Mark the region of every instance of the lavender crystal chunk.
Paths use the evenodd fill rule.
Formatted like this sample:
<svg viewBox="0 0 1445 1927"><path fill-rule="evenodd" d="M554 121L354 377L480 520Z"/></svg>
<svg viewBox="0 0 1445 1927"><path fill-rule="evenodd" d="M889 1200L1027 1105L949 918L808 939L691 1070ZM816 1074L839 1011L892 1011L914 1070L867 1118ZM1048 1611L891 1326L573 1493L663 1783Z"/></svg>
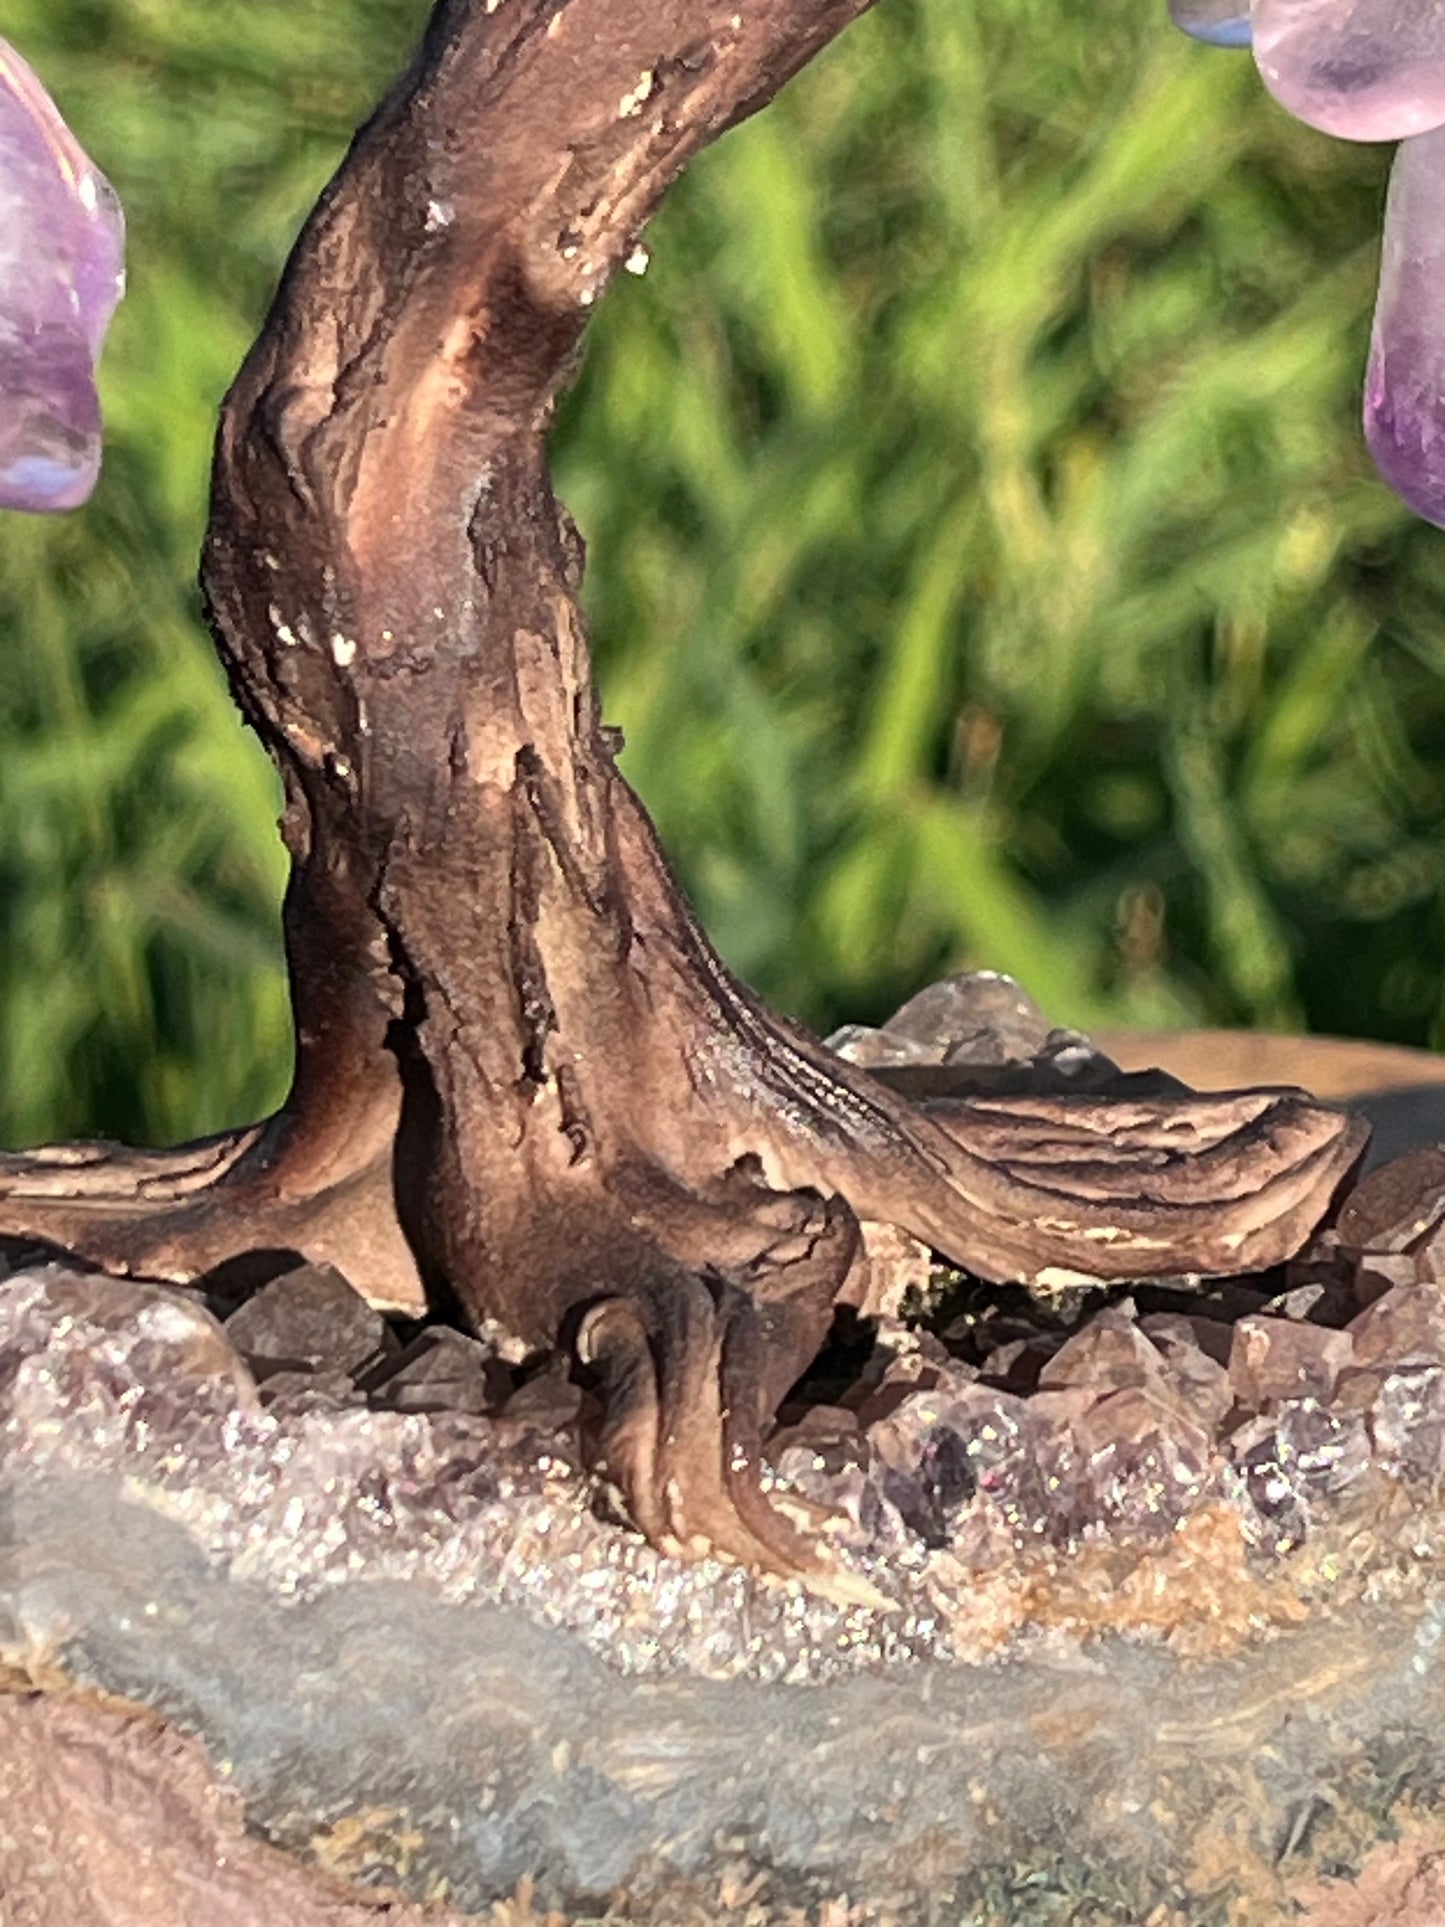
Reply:
<svg viewBox="0 0 1445 1927"><path fill-rule="evenodd" d="M1366 1477L1370 1461L1369 1441L1364 1419L1358 1412L1332 1410L1310 1397L1282 1404L1276 1413L1246 1422L1232 1438L1233 1481L1254 1516L1246 1528L1251 1538L1280 1554L1303 1544L1327 1512L1328 1502L1356 1486Z"/></svg>
<svg viewBox="0 0 1445 1927"><path fill-rule="evenodd" d="M124 221L116 195L82 150L33 71L8 43L0 39L0 506L38 512L66 510L83 504L95 485L100 463L101 420L94 367L107 327L123 288Z"/></svg>
<svg viewBox="0 0 1445 1927"><path fill-rule="evenodd" d="M1251 40L1251 22L1248 4L1240 4L1240 0L1169 0L1169 12L1173 23L1191 37L1211 45L1235 48L1249 47Z"/></svg>
<svg viewBox="0 0 1445 1927"><path fill-rule="evenodd" d="M1394 164L1387 203L1379 287L1365 384L1364 421L1367 443L1382 477L1417 513L1438 526L1445 526L1445 334L1440 325L1445 297L1445 129L1402 143Z"/></svg>
<svg viewBox="0 0 1445 1927"><path fill-rule="evenodd" d="M1445 125L1445 12L1428 0L1256 0L1253 9L1253 48L1265 85L1292 115L1327 133L1355 141L1405 139Z"/></svg>

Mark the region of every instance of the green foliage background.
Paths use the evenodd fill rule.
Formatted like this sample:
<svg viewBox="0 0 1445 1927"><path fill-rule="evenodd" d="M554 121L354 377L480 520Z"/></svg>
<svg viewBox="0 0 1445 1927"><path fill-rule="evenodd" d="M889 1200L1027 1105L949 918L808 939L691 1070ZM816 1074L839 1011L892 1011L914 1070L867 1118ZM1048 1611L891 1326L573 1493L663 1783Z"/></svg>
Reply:
<svg viewBox="0 0 1445 1927"><path fill-rule="evenodd" d="M1445 537L1414 523L1372 477L1356 423L1387 155L1312 136L1267 103L1248 57L1206 52L1173 33L1153 0L884 0L773 108L697 165L652 228L653 268L610 293L557 439L561 485L591 543L589 600L609 713L628 732L627 766L725 954L769 996L818 1025L879 1016L924 979L969 961L1015 971L1062 1021L1245 1022L1439 1040L1445 878ZM283 1094L289 1054L276 908L282 879L270 770L233 715L200 627L194 583L212 419L305 209L420 26L424 0L5 0L0 25L40 70L130 211L132 284L105 361L109 463L92 506L53 523L0 516L0 1142L95 1131L158 1142L255 1114Z"/></svg>

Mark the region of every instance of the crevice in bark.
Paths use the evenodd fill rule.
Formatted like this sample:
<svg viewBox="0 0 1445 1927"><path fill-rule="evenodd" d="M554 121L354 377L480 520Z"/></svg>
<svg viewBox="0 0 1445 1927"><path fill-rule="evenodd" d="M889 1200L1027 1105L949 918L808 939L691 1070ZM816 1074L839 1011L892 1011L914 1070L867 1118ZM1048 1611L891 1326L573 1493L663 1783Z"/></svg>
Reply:
<svg viewBox="0 0 1445 1927"><path fill-rule="evenodd" d="M375 1300L417 1313L428 1290L539 1345L569 1333L606 1388L605 1456L635 1520L657 1543L718 1551L778 1571L823 1570L816 1534L763 1497L758 1454L777 1403L825 1341L835 1307L858 1289L860 1220L893 1222L986 1279L1110 1276L1270 1264L1302 1241L1361 1148L1359 1127L1288 1092L1221 1100L993 1099L929 1113L769 1013L724 968L681 898L601 720L578 606L581 543L550 492L544 437L591 308L687 157L767 99L868 0L440 0L416 59L358 138L300 237L265 327L223 408L203 573L211 623L238 702L284 773L292 876L284 913L297 1035L296 1082L283 1112L263 1125L168 1154L68 1147L0 1159L0 1232L44 1236L118 1270L187 1277L274 1247L334 1264Z"/></svg>

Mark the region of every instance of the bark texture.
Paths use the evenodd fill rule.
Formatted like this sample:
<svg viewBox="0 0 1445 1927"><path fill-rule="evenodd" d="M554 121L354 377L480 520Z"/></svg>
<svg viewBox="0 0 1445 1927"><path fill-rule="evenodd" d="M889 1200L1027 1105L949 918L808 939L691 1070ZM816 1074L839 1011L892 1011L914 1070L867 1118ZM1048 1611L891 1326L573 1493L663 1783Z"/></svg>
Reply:
<svg viewBox="0 0 1445 1927"><path fill-rule="evenodd" d="M286 1109L264 1125L173 1154L62 1146L0 1165L0 1231L39 1234L119 1269L188 1276L254 1252L295 1251L336 1264L376 1300L413 1306L439 1295L540 1345L569 1341L603 1384L607 1461L639 1525L660 1543L702 1546L784 1571L816 1567L821 1554L761 1493L756 1454L777 1401L823 1343L835 1305L857 1287L860 1219L895 1223L984 1277L1116 1276L1269 1264L1300 1243L1361 1151L1361 1127L1287 1092L1222 1101L998 1099L928 1113L765 1011L724 969L681 898L601 720L578 603L582 548L548 481L544 439L590 310L691 154L766 100L868 3L861 0L440 0L414 62L357 140L301 235L267 324L223 408L202 580L236 698L285 776L292 875L285 908L299 1063Z"/></svg>

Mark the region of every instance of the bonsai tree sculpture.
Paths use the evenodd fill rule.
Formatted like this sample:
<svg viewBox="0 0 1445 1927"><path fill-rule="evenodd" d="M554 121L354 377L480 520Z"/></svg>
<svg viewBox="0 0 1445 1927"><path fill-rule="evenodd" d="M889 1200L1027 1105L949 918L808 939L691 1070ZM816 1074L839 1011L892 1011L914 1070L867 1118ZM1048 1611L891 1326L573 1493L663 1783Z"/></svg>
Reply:
<svg viewBox="0 0 1445 1927"><path fill-rule="evenodd" d="M772 97L868 0L439 0L417 56L356 142L302 232L265 326L223 408L202 574L211 624L237 700L284 776L291 873L284 911L298 1059L287 1105L267 1122L168 1153L68 1145L0 1159L0 1234L46 1239L108 1269L187 1281L246 1254L257 1278L304 1257L332 1262L375 1301L419 1311L427 1300L540 1345L566 1344L596 1376L605 1413L602 1453L637 1525L658 1543L716 1551L778 1572L823 1572L825 1556L763 1493L759 1451L779 1399L824 1343L835 1306L861 1300L866 1272L860 1224L896 1224L983 1279L1035 1281L1259 1268L1298 1249L1359 1154L1363 1127L1294 1093L980 1097L916 1107L762 1007L725 969L679 895L644 809L615 768L619 737L602 723L578 601L583 547L549 484L545 437L592 308L688 157Z"/></svg>

